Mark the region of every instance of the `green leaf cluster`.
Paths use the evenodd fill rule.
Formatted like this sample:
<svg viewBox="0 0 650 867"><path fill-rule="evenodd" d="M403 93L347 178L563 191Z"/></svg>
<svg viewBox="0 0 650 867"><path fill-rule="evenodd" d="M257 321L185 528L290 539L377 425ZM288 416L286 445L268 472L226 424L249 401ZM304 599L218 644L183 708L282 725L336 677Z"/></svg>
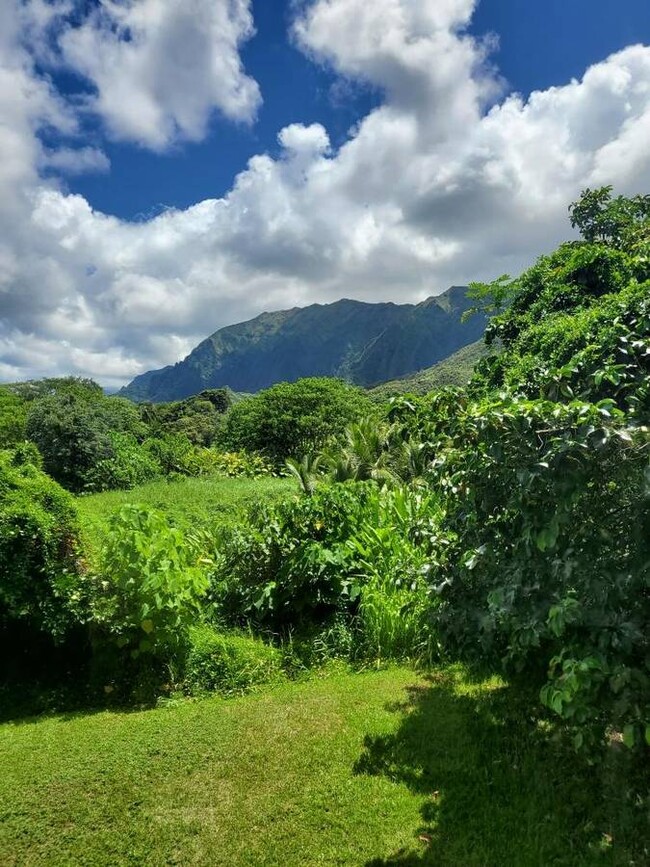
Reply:
<svg viewBox="0 0 650 867"><path fill-rule="evenodd" d="M217 439L218 445L226 450L259 452L280 465L289 457L300 459L304 454L321 449L331 437L340 435L349 423L374 411L371 401L363 390L339 380L322 377L301 379L293 383L280 383L242 400L229 410Z"/></svg>
<svg viewBox="0 0 650 867"><path fill-rule="evenodd" d="M211 578L211 599L218 614L231 624L251 621L261 627L284 631L327 624L338 612L353 620L359 631L358 653L383 658L420 655L430 646L426 614L428 600L423 571L435 547L437 511L432 495L406 488L382 489L371 482L349 482L341 484L318 486L311 496L298 498L254 511L247 525L228 531L220 540L218 557Z"/></svg>
<svg viewBox="0 0 650 867"><path fill-rule="evenodd" d="M189 626L199 617L201 600L207 589L206 563L200 562L200 552L193 549L183 532L170 525L164 515L154 509L134 504L123 506L114 518L101 553L100 573L95 582L92 604L93 620L117 641L118 646L128 648L134 656L144 653L168 654L184 644Z"/></svg>
<svg viewBox="0 0 650 867"><path fill-rule="evenodd" d="M84 600L81 559L79 550L77 517L73 498L31 461L28 448L14 451L0 451L0 629L12 621L19 621L38 632L47 633L56 640L61 639L81 615Z"/></svg>

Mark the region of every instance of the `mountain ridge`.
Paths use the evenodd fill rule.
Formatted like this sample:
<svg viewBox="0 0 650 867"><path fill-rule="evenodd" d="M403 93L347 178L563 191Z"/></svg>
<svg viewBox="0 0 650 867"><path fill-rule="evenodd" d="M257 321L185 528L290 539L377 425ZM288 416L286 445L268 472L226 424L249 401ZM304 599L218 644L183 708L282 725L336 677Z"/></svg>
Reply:
<svg viewBox="0 0 650 867"><path fill-rule="evenodd" d="M471 306L464 286L452 286L447 291L418 303L366 302L343 298L335 302L264 312L249 320L221 328L199 343L181 362L139 375L119 393L136 401L149 400L155 402L182 399L207 388L227 386L235 391L254 392L280 381L292 381L307 376L336 376L367 387L404 376L432 365L481 336L486 318L477 315L466 323L461 323L462 314Z"/></svg>

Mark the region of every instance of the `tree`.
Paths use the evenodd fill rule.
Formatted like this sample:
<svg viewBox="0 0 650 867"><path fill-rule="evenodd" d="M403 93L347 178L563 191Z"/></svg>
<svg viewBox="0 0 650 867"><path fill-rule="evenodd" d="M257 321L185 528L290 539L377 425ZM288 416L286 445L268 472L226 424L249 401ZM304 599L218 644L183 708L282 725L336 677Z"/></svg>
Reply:
<svg viewBox="0 0 650 867"><path fill-rule="evenodd" d="M549 255L543 256L523 274L508 283L509 304L505 310L491 320L486 330L486 343L498 345L502 351L479 362L471 386L473 392L505 386L531 397L545 396L555 400L569 401L576 398L593 402L612 398L619 408L632 412L638 422L646 423L650 417L650 196L612 198L610 187L586 192L570 209L573 225L579 228L586 240L565 243ZM494 283L475 287L481 298L502 298L505 284L502 278Z"/></svg>
<svg viewBox="0 0 650 867"><path fill-rule="evenodd" d="M590 243L601 243L619 247L629 242L631 237L650 217L650 195L639 195L632 197L618 196L612 199L612 186L605 186L594 190L588 189L582 192L580 199L569 206L570 219L572 227L577 228L584 239Z"/></svg>
<svg viewBox="0 0 650 867"><path fill-rule="evenodd" d="M347 425L363 415L371 413L374 408L369 398L361 389L339 380L324 378L304 378L293 383L280 383L234 405L229 412L217 441L228 449L261 452L281 464L287 457L297 458L322 448L328 439L341 434Z"/></svg>
<svg viewBox="0 0 650 867"><path fill-rule="evenodd" d="M45 471L70 491L95 490L105 487L98 473L98 467L115 457L115 449L110 435L117 433L129 433L139 440L146 435L147 429L141 420L138 409L126 399L89 396L75 391L66 391L33 402L28 415L26 427L27 436L36 444L43 457Z"/></svg>
<svg viewBox="0 0 650 867"><path fill-rule="evenodd" d="M23 441L26 437L25 429L27 412L27 405L26 401L6 388L0 388L0 448L9 448Z"/></svg>

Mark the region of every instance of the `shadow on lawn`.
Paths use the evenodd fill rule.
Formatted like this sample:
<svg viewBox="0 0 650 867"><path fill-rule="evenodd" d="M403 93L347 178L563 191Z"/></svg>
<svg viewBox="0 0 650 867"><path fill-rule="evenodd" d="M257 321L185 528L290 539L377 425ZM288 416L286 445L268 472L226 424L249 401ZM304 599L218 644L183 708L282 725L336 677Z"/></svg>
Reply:
<svg viewBox="0 0 650 867"><path fill-rule="evenodd" d="M9 723L16 725L29 724L53 716L63 720L108 710L123 712L131 712L154 706L164 678L164 671L148 671L127 659L122 662L119 657L108 659L102 667L92 663L93 655L87 636L83 631L73 635L66 643L56 645L45 635L15 626L0 630L0 724ZM126 685L137 683L139 689L127 691ZM120 682L116 682L115 674L119 675Z"/></svg>
<svg viewBox="0 0 650 867"><path fill-rule="evenodd" d="M629 755L621 753L607 757L603 771L596 772L559 737L552 737L543 722L531 715L531 702L517 701L509 688L482 688L479 681L467 691L453 675L432 677L430 686L410 689L407 701L389 708L403 715L396 734L366 738L364 751L354 767L357 774L382 775L422 796L421 819L412 847L366 863L366 867L433 865L453 867L532 867L594 865L638 865L649 863L648 799L641 797L637 772L636 788L632 788Z"/></svg>

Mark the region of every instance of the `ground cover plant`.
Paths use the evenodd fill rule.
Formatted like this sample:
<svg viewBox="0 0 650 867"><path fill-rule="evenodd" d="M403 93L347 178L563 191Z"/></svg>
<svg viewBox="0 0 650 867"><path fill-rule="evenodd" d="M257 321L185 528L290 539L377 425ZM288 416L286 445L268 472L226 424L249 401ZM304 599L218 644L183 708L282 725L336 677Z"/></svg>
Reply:
<svg viewBox="0 0 650 867"><path fill-rule="evenodd" d="M0 861L4 864L85 862L100 865L135 863L253 865L362 864L511 865L511 867L645 864L644 815L627 797L617 762L626 759L620 752L613 758L608 784L603 788L584 759L554 740L520 706L499 679L475 679L454 670L421 677L404 668L371 673L335 673L299 684L285 684L239 699L206 699L137 713L111 712L36 719L0 726Z"/></svg>

